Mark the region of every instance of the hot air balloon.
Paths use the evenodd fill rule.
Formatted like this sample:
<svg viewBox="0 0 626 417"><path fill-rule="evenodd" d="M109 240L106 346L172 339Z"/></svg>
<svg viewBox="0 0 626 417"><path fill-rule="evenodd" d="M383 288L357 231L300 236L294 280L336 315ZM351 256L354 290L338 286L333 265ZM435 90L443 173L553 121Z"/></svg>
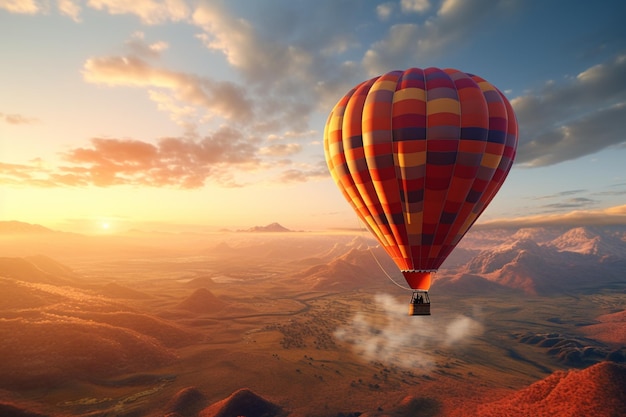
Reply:
<svg viewBox="0 0 626 417"><path fill-rule="evenodd" d="M413 293L409 307L409 315L430 315L430 300L428 295L433 275L498 192L510 170L516 153L518 127L513 109L506 97L494 86L482 78L453 69L412 68L404 71L393 71L363 82L352 89L335 105L326 122L324 134L324 146L327 165L334 181L350 205L399 268Z"/></svg>

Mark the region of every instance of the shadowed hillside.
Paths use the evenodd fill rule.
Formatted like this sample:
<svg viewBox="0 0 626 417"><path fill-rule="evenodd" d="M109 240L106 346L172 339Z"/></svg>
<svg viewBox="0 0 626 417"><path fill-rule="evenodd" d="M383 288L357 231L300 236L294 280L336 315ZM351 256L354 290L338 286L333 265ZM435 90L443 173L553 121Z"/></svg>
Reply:
<svg viewBox="0 0 626 417"><path fill-rule="evenodd" d="M200 417L228 417L235 416L258 417L276 417L281 415L281 407L259 396L247 388L243 388L233 393L229 397L210 406L205 409L200 413Z"/></svg>
<svg viewBox="0 0 626 417"><path fill-rule="evenodd" d="M206 288L200 288L196 290L188 297L176 306L176 308L186 310L195 313L212 313L223 309L226 304L218 298Z"/></svg>
<svg viewBox="0 0 626 417"><path fill-rule="evenodd" d="M393 271L393 267L380 248L368 248L360 249L352 248L346 253L326 263L322 263L311 267L297 274L296 277L301 279L308 284L309 288L316 290L339 291L345 291L356 290L369 287L376 287L390 283L385 275L386 271ZM401 280L401 276L398 272L394 273L396 279Z"/></svg>
<svg viewBox="0 0 626 417"><path fill-rule="evenodd" d="M164 414L167 416L196 416L206 405L206 398L204 394L195 387L187 387L177 392L167 405Z"/></svg>
<svg viewBox="0 0 626 417"><path fill-rule="evenodd" d="M0 276L14 278L22 281L34 283L42 283L56 285L69 285L73 284L72 280L75 276L70 269L45 257L38 256L36 257L26 257L22 258L16 257L0 257Z"/></svg>
<svg viewBox="0 0 626 417"><path fill-rule="evenodd" d="M4 375L0 382L0 389L27 389L58 385L70 380L95 381L126 373L133 373L146 371L173 361L175 357L173 353L150 337L129 329L81 319L44 313L25 318L18 318L0 321L0 333L6 335L0 339L0 374Z"/></svg>
<svg viewBox="0 0 626 417"><path fill-rule="evenodd" d="M68 268L47 257L38 256L21 258L0 258L0 358L0 389L14 390L42 388L61 385L69 381L87 381L98 383L120 375L145 372L173 362L177 356L171 349L197 341L198 335L167 320L136 311L133 306L102 296L102 292L118 298L148 298L145 294L114 284L94 286L102 291L95 292L75 285L82 279Z"/></svg>

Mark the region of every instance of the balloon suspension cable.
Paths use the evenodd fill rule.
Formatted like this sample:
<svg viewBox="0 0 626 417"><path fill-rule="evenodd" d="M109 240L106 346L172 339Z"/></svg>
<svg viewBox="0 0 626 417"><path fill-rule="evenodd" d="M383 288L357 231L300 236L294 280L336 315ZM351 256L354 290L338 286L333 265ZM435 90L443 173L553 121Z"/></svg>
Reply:
<svg viewBox="0 0 626 417"><path fill-rule="evenodd" d="M391 282L400 288L409 291L413 291L413 289L409 287L403 285L396 282L384 268L378 259L373 251L371 246L368 245L368 249L380 269ZM357 229L361 230L362 229L368 230L366 223L360 217L356 216L357 225Z"/></svg>
<svg viewBox="0 0 626 417"><path fill-rule="evenodd" d="M413 291L413 289L402 285L395 281L387 272L377 258L371 247L367 246L374 259L383 273L386 275L389 280L397 286L405 290L412 291Z"/></svg>

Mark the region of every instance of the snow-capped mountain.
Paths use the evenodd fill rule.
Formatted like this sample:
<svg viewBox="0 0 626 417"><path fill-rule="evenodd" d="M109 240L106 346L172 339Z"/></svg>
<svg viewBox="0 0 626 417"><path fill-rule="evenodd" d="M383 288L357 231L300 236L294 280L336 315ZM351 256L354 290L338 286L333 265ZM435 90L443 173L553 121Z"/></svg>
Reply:
<svg viewBox="0 0 626 417"><path fill-rule="evenodd" d="M603 260L613 258L626 258L626 242L619 233L607 231L599 228L582 227L578 227L569 230L548 244L554 247L561 251L566 251L595 256Z"/></svg>

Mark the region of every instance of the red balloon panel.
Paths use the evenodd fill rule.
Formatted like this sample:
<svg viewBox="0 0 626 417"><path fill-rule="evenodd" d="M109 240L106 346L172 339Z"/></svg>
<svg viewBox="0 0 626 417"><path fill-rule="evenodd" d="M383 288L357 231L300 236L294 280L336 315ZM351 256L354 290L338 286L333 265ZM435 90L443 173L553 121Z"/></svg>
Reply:
<svg viewBox="0 0 626 417"><path fill-rule="evenodd" d="M430 272L438 268L493 198L507 176L514 159L517 143L517 123L511 105L501 92L482 78L452 69L414 68L404 71L394 71L369 80L355 87L339 101L329 116L325 128L324 143L327 162L331 174L344 196L402 271L412 288L426 289L430 286Z"/></svg>

